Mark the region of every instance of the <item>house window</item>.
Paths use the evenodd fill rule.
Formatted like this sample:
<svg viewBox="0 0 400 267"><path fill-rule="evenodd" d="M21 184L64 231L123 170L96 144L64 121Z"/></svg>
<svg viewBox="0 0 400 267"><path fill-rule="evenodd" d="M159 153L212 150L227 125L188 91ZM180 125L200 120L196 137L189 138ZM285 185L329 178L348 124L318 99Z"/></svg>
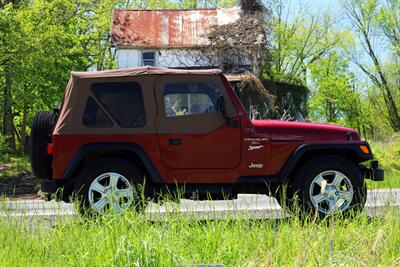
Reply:
<svg viewBox="0 0 400 267"><path fill-rule="evenodd" d="M142 53L142 61L144 66L156 66L155 57L155 52L151 51L147 51Z"/></svg>

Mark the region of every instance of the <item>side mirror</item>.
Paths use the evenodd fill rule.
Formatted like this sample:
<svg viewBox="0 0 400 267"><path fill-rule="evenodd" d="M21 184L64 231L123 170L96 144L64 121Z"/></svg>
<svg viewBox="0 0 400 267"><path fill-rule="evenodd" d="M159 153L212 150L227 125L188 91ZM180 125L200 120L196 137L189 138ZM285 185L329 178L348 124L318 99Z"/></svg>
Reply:
<svg viewBox="0 0 400 267"><path fill-rule="evenodd" d="M225 100L223 95L220 95L218 98L217 107L219 112L222 112L223 116L226 121L228 127L235 128L239 128L240 126L240 121L236 119L232 119L228 117L227 118L226 111Z"/></svg>
<svg viewBox="0 0 400 267"><path fill-rule="evenodd" d="M225 100L223 95L220 95L218 98L217 103L217 107L218 111L223 113L224 117L226 116L226 111Z"/></svg>

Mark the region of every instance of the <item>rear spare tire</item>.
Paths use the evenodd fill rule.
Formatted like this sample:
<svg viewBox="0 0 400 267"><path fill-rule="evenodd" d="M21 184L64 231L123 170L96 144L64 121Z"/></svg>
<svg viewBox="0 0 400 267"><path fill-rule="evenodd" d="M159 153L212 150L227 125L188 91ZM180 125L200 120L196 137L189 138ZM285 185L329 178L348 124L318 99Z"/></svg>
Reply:
<svg viewBox="0 0 400 267"><path fill-rule="evenodd" d="M49 111L39 111L35 116L32 123L31 130L30 146L31 148L31 163L33 174L37 177L41 179L51 179L51 161L49 156L47 153L47 144L51 142L51 135L55 118L56 117L55 112Z"/></svg>

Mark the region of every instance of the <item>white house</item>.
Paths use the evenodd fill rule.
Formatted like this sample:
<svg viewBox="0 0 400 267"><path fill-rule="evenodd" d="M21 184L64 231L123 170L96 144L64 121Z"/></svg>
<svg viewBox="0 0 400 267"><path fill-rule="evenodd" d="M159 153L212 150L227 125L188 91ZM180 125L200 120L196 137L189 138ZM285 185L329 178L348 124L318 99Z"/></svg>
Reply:
<svg viewBox="0 0 400 267"><path fill-rule="evenodd" d="M239 19L240 15L240 8L235 7L224 9L169 10L114 10L112 34L112 45L116 50L118 68L123 68L147 65L160 67L183 68L205 68L216 67L210 58L203 55L204 48L209 45L209 40L206 35L212 31L213 27L232 23Z"/></svg>

